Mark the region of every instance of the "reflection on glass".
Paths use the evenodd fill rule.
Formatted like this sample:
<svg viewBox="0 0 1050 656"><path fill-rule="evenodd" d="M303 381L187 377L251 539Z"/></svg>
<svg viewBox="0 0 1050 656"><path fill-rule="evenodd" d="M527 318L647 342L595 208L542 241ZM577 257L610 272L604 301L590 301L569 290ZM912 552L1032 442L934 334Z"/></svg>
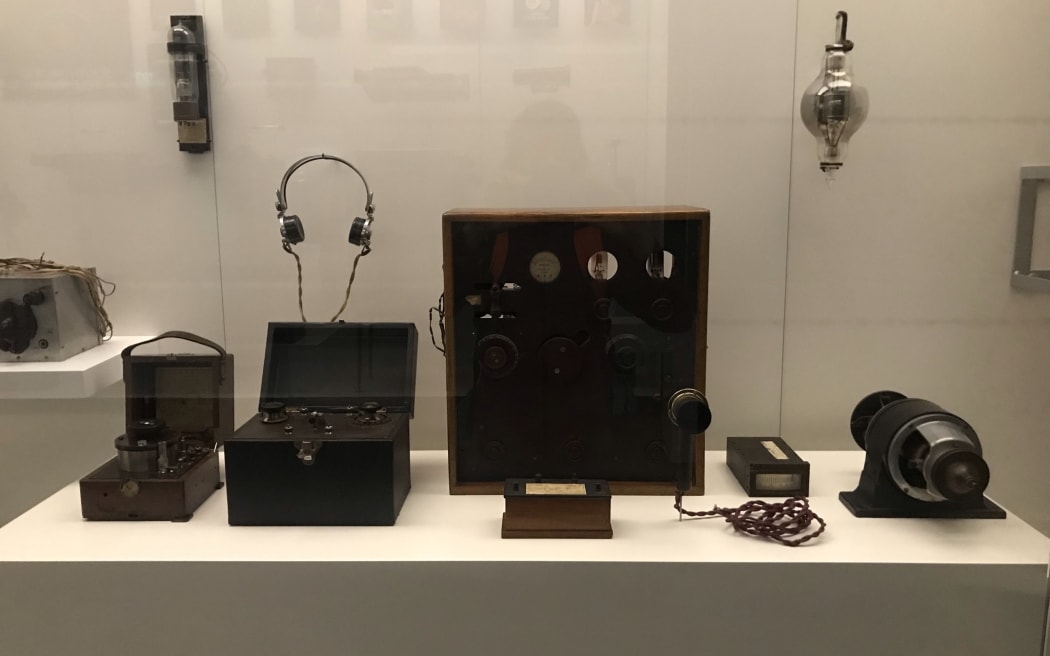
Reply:
<svg viewBox="0 0 1050 656"><path fill-rule="evenodd" d="M339 34L341 26L341 6L339 0L295 0L295 12L294 19L296 31L305 35L317 37L335 36Z"/></svg>
<svg viewBox="0 0 1050 656"><path fill-rule="evenodd" d="M501 169L496 171L486 188L486 202L504 206L543 207L590 205L605 206L623 203L625 196L615 180L598 181L593 178L580 120L574 109L560 100L545 100L528 106L515 117L507 131L506 155Z"/></svg>
<svg viewBox="0 0 1050 656"><path fill-rule="evenodd" d="M150 24L153 29L168 31L170 24L170 16L175 15L187 15L197 13L194 0L150 0Z"/></svg>
<svg viewBox="0 0 1050 656"><path fill-rule="evenodd" d="M269 29L269 17L270 11L269 0L222 0L222 7L223 29L228 34L239 37L255 37L268 35Z"/></svg>
<svg viewBox="0 0 1050 656"><path fill-rule="evenodd" d="M412 0L368 0L367 9L367 24L369 33L378 36L394 37L408 35L412 28Z"/></svg>
<svg viewBox="0 0 1050 656"><path fill-rule="evenodd" d="M432 73L418 66L389 66L365 70L358 69L354 73L354 80L363 87L370 99L377 102L463 101L470 99L470 80L468 74Z"/></svg>
<svg viewBox="0 0 1050 656"><path fill-rule="evenodd" d="M559 0L514 0L514 26L523 28L546 27L557 27L559 20Z"/></svg>
<svg viewBox="0 0 1050 656"><path fill-rule="evenodd" d="M559 66L557 67L542 67L515 69L512 74L512 78L515 85L529 87L532 93L552 93L557 91L562 87L571 87L571 66Z"/></svg>
<svg viewBox="0 0 1050 656"><path fill-rule="evenodd" d="M630 0L586 0L584 20L586 26L630 25Z"/></svg>
<svg viewBox="0 0 1050 656"><path fill-rule="evenodd" d="M275 98L287 98L293 91L297 101L315 97L318 88L317 79L317 67L314 59L307 57L272 57L266 59L264 74L269 95Z"/></svg>
<svg viewBox="0 0 1050 656"><path fill-rule="evenodd" d="M72 3L65 0L35 0L30 3L20 3L4 14L3 55L0 59L0 76L4 99L42 101L68 100L109 102L119 99L125 100L135 89L135 78L129 46L132 33L128 0L112 0L96 3Z"/></svg>
<svg viewBox="0 0 1050 656"><path fill-rule="evenodd" d="M482 0L441 0L440 7L440 22L441 28L452 33L467 34L475 34L480 31L484 18L484 5Z"/></svg>

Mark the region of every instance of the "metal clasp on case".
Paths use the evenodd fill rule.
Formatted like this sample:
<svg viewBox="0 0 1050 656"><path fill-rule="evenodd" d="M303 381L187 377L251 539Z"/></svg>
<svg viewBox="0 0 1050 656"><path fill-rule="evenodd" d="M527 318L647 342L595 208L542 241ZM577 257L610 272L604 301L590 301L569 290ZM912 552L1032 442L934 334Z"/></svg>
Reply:
<svg viewBox="0 0 1050 656"><path fill-rule="evenodd" d="M298 441L293 444L298 449L297 458L301 461L303 465L309 466L314 464L316 460L316 456L322 446L322 442L306 441Z"/></svg>

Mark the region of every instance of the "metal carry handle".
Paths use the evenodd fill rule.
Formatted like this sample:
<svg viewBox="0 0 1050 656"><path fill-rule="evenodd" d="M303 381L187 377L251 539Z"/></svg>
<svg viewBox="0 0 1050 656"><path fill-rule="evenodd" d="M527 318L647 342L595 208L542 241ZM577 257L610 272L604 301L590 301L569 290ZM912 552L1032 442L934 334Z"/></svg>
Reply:
<svg viewBox="0 0 1050 656"><path fill-rule="evenodd" d="M222 346L212 341L200 336L184 331L167 331L155 337L129 346L124 349L121 354L122 359L126 359L130 357L133 350L138 347L164 339L170 338L181 339L201 345L215 350L224 360L227 356L227 353Z"/></svg>

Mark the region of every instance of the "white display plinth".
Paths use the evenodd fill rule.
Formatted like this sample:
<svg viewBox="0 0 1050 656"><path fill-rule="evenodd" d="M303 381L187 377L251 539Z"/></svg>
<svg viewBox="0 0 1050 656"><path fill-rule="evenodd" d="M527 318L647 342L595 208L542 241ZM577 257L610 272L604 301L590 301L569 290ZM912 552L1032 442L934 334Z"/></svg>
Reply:
<svg viewBox="0 0 1050 656"><path fill-rule="evenodd" d="M122 380L122 365L121 352L128 346L151 338L143 336L115 337L98 346L60 362L28 362L0 363L0 399L63 399L91 397L99 391Z"/></svg>
<svg viewBox="0 0 1050 656"><path fill-rule="evenodd" d="M856 485L863 453L804 452L812 464L811 504L829 522L826 534L810 545L794 549L734 533L719 519L678 521L670 497L615 497L612 502L613 540L501 540L501 496L448 496L445 452L413 452L413 488L395 527L229 527L223 490L213 494L188 524L83 522L77 485L65 488L0 530L0 654L104 654L141 647L151 654L569 654L895 654L1039 654L1044 642L1050 541L1011 514L1006 520L897 520L853 518L835 495ZM718 453L708 453L707 496L687 499L690 510L738 504L747 500Z"/></svg>

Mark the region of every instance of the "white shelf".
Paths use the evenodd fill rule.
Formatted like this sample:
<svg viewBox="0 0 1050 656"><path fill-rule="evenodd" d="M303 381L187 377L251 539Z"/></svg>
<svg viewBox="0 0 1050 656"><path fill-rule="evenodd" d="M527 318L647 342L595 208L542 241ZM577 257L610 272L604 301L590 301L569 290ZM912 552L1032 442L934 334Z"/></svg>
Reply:
<svg viewBox="0 0 1050 656"><path fill-rule="evenodd" d="M91 397L100 390L122 380L122 368L121 351L128 346L150 338L145 336L115 337L96 347L61 362L32 362L0 363L0 399L66 399Z"/></svg>
<svg viewBox="0 0 1050 656"><path fill-rule="evenodd" d="M504 540L499 537L504 501L501 495L449 495L446 451L412 451L412 489L394 527L232 527L227 524L226 488L215 492L186 524L159 522L86 522L81 519L78 485L69 485L0 530L0 561L220 561L289 562L350 560L375 562L478 561L805 563L1039 565L1045 569L1050 558L1050 540L1011 513L1003 520L860 519L852 516L837 498L838 491L855 488L863 462L863 452L807 452L813 473L810 498L813 509L828 522L827 532L811 545L793 549L733 533L721 519L678 521L669 496L614 496L611 510L614 538L610 540ZM736 506L748 500L725 464L724 452L707 452L706 496L688 497L684 506L691 510Z"/></svg>
<svg viewBox="0 0 1050 656"><path fill-rule="evenodd" d="M188 523L82 521L78 485L71 484L0 530L0 654L39 656L70 653L103 654L115 635L125 644L146 644L154 656L201 654L391 654L470 655L706 653L733 656L768 653L772 639L778 656L923 654L938 655L1036 654L1042 647L1046 616L1049 540L1012 514L1003 520L857 519L836 499L838 491L855 487L864 457L860 451L801 453L812 464L811 504L829 524L825 536L798 549L735 534L719 519L677 522L670 497L613 497L611 540L501 540L501 496L449 496L445 452L412 452L413 489L394 527L228 527L225 489L212 494ZM740 505L747 499L725 466L723 453L709 452L706 472L708 495L687 500L690 509ZM56 632L54 617L76 618Z"/></svg>

